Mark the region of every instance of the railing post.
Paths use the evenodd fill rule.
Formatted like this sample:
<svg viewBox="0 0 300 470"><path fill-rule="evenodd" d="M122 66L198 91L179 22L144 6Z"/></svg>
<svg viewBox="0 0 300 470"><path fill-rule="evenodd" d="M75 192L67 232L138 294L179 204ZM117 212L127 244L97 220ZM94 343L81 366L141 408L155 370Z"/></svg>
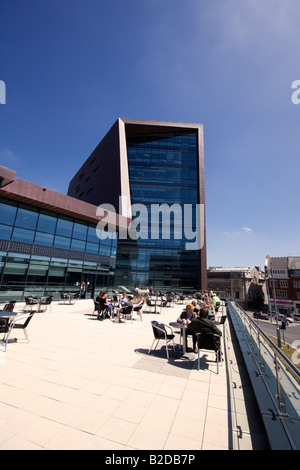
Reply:
<svg viewBox="0 0 300 470"><path fill-rule="evenodd" d="M279 366L276 352L274 352L274 360L276 377L277 393L276 400L277 398L278 406L278 415L280 415L282 414L281 410L284 405L281 400L280 384L279 377L279 373L278 373L280 366Z"/></svg>
<svg viewBox="0 0 300 470"><path fill-rule="evenodd" d="M260 374L263 375L264 373L263 368L264 370L264 367L262 359L261 344L261 340L259 331L256 333L258 334L257 339L258 337L258 344L259 358L260 370Z"/></svg>

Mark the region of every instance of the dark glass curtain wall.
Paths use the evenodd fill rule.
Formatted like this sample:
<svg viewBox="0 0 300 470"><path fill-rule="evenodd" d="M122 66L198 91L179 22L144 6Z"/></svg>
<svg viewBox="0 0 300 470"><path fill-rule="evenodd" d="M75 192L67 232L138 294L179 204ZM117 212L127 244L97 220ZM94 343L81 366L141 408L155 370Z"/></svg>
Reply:
<svg viewBox="0 0 300 470"><path fill-rule="evenodd" d="M136 216L141 223L138 228L145 230L148 221L148 235L147 239L138 238L135 242L131 239L118 241L115 286L124 285L130 287L137 285L158 288L180 288L184 287L197 288L198 284L198 251L186 251L186 242L191 240L184 237L184 204L192 204L194 209L198 202L198 174L197 131L176 131L169 133L165 133L134 135L126 135L131 197L132 204L144 204L147 208L147 214L136 213ZM161 216L158 228L151 225L151 214L154 204L160 205L164 203L170 206L175 204L179 205L180 209L176 217L170 214L170 238L164 240L163 231L169 229ZM195 213L193 209L192 223L189 229L196 232ZM177 218L181 210L181 221ZM181 228L182 237L178 237Z"/></svg>
<svg viewBox="0 0 300 470"><path fill-rule="evenodd" d="M14 202L0 197L0 302L11 300L21 301L28 295L53 295L53 299L59 299L62 292L79 292L80 283L83 278L87 285L87 298L93 297L102 289L106 289L113 286L117 239L110 239L100 240L96 233L96 226L91 224L57 214Z"/></svg>

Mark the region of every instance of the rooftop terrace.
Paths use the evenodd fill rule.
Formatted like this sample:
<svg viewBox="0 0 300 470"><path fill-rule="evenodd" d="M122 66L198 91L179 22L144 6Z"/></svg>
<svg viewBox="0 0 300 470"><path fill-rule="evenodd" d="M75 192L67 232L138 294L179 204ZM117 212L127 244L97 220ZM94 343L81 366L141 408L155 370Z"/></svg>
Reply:
<svg viewBox="0 0 300 470"><path fill-rule="evenodd" d="M108 319L99 322L93 315L93 300L81 300L73 305L62 305L56 302L44 313L36 313L28 327L29 343L24 340L24 331L13 329L5 354L0 342L0 450L13 449L85 450L102 449L109 451L127 450L129 454L137 450L233 450L268 449L268 443L255 398L230 322L226 322L222 342L224 360L218 375L213 352L202 352L201 370L197 370L197 355L190 361L182 360L177 346L175 357L171 350L169 362L162 342L154 353L147 354L153 339L151 320L156 319L168 323L176 320L183 309L183 305L165 308L160 314L143 312L143 322L136 316L133 322L115 323ZM179 345L179 334L176 330L175 342Z"/></svg>

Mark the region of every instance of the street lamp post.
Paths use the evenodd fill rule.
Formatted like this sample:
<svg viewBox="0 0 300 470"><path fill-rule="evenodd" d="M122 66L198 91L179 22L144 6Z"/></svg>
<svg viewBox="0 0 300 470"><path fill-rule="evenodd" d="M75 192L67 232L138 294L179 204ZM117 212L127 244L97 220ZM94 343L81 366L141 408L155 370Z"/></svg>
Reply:
<svg viewBox="0 0 300 470"><path fill-rule="evenodd" d="M274 281L273 270L271 267L272 286L274 303L276 322L276 327L277 335L278 347L281 348L281 341L279 325L278 320L278 315L276 299L275 285Z"/></svg>
<svg viewBox="0 0 300 470"><path fill-rule="evenodd" d="M264 276L264 278L266 281L267 291L268 301L269 311L271 322L272 323L273 323L272 312L270 297L269 285L268 280L269 280L271 276Z"/></svg>
<svg viewBox="0 0 300 470"><path fill-rule="evenodd" d="M276 325L277 339L278 343L278 347L281 348L281 341L279 325L278 320L278 315L276 299L275 286L274 278L273 274L273 270L271 268L271 273L270 275L261 273L266 281L267 287L268 302L269 306L269 310L271 321L272 324L272 312L270 295L268 279L272 279L272 285L274 304L275 311Z"/></svg>

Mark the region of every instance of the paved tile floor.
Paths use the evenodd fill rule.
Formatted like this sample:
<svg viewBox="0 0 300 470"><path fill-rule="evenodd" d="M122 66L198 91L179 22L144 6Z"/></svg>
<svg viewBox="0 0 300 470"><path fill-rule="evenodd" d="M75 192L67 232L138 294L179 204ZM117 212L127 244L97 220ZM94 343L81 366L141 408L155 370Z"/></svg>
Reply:
<svg viewBox="0 0 300 470"><path fill-rule="evenodd" d="M0 342L0 450L30 449L70 450L74 449L135 450L202 450L253 449L268 448L255 400L242 361L235 355L235 346L228 323L223 336L224 361L217 375L213 352L203 353L200 372L197 368L196 354L190 361L182 360L179 349L179 333L176 332L176 345L175 355L170 351L170 361L167 361L165 348L159 345L157 351L147 354L153 338L150 321L157 318L166 323L176 320L182 310L183 305L166 308L158 314L144 312L142 322L137 316L133 322L115 323L108 319L99 322L93 315L93 301L81 300L74 305L62 305L56 303L44 313L36 313L28 327L29 343L25 341L23 330L13 330L6 352Z"/></svg>

